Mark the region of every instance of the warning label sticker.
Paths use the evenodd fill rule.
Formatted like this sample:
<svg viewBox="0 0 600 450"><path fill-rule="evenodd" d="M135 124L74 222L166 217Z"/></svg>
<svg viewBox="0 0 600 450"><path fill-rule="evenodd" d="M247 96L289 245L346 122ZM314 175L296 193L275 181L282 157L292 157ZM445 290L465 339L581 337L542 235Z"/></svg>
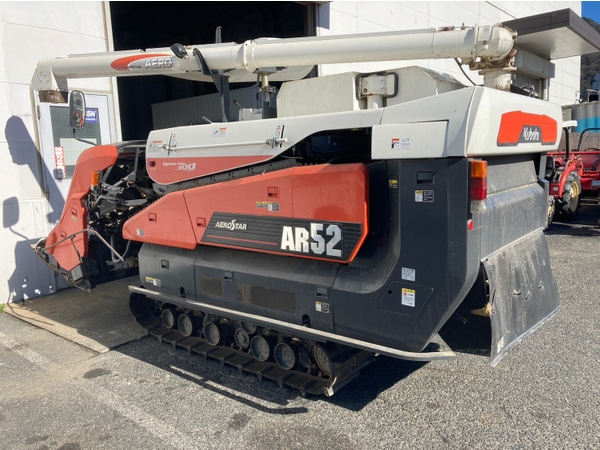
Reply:
<svg viewBox="0 0 600 450"><path fill-rule="evenodd" d="M147 276L146 278L146 282L149 283L150 283L154 286L159 287L161 287L161 280L157 278Z"/></svg>
<svg viewBox="0 0 600 450"><path fill-rule="evenodd" d="M227 128L225 127L220 127L222 128L217 128L213 130L212 137L215 138L220 138L225 137Z"/></svg>
<svg viewBox="0 0 600 450"><path fill-rule="evenodd" d="M406 268L402 267L402 274L401 276L403 280L411 281L415 282L416 272L414 269Z"/></svg>
<svg viewBox="0 0 600 450"><path fill-rule="evenodd" d="M259 208L263 208L269 210L267 211L275 212L279 212L280 210L280 204L277 202L271 202L257 201L256 203L256 207Z"/></svg>
<svg viewBox="0 0 600 450"><path fill-rule="evenodd" d="M414 290L403 288L402 291L402 299L401 301L402 305L411 307L415 307L415 290Z"/></svg>
<svg viewBox="0 0 600 450"><path fill-rule="evenodd" d="M162 144L163 144L162 140L156 140L148 143L147 151L150 153L151 152L158 152L162 148Z"/></svg>
<svg viewBox="0 0 600 450"><path fill-rule="evenodd" d="M409 138L392 138L391 144L391 148L393 149L397 149L408 150L411 148L411 139Z"/></svg>
<svg viewBox="0 0 600 450"><path fill-rule="evenodd" d="M329 314L330 310L330 306L329 303L323 302L315 302L316 310L318 312Z"/></svg>
<svg viewBox="0 0 600 450"><path fill-rule="evenodd" d="M432 190L416 190L415 193L415 202L434 202L434 191Z"/></svg>

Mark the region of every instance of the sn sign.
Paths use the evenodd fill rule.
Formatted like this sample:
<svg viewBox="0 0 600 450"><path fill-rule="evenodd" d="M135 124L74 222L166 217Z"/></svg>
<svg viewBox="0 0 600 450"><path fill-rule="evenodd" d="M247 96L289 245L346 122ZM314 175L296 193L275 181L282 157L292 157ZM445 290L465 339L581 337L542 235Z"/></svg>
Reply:
<svg viewBox="0 0 600 450"><path fill-rule="evenodd" d="M98 119L99 113L97 108L93 108L89 109L86 108L85 122L88 123L98 123Z"/></svg>

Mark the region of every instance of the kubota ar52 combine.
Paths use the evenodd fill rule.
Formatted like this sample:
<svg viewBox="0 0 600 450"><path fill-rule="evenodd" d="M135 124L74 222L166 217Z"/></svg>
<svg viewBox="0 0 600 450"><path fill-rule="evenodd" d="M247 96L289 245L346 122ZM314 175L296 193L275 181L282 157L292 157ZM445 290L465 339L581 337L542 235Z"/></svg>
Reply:
<svg viewBox="0 0 600 450"><path fill-rule="evenodd" d="M266 105L274 92L268 80L301 79L313 64L427 58L456 58L484 75L485 85L465 88L448 75L414 67L370 73L350 73L284 83L277 97L277 114L265 106L262 120L213 123L152 131L146 141L91 147L80 156L60 223L34 248L49 266L80 288L89 289L120 271L138 267L141 283L130 287L132 313L143 327L162 340L307 393L330 395L354 377L376 354L421 361L454 357L452 352L422 352L438 332L452 349L489 355L495 365L509 349L559 310L558 290L551 270L548 248L542 230L546 222L547 195L539 178L544 173L546 152L557 149L562 117L560 106L509 92L516 34L500 25L347 36L270 40L130 52L75 56L41 61L32 82L43 100L66 100L66 78L163 74L216 82L225 102L230 82L259 78ZM80 129L85 99L78 93L71 93L73 126Z"/></svg>

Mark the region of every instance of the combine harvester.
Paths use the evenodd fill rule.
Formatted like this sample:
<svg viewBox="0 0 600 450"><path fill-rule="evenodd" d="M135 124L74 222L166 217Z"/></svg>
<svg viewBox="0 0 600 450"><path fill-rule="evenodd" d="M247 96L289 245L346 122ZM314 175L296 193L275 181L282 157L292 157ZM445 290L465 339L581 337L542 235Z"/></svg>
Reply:
<svg viewBox="0 0 600 450"><path fill-rule="evenodd" d="M67 79L112 76L167 75L215 83L226 106L230 82L259 80L264 98L262 120L228 122L212 123L152 131L145 142L127 142L89 148L79 158L62 217L49 236L34 247L39 256L73 285L86 290L138 267L141 285L131 286L130 309L138 322L160 340L310 394L330 395L353 379L377 354L414 361L430 361L456 357L452 351L423 352L438 332L453 350L489 355L494 366L508 350L559 311L559 296L544 235L548 198L543 179L547 152L557 149L562 119L561 106L510 93L516 33L499 25L344 36L253 40L241 44L231 43L72 56L40 61L32 82L42 101L67 101ZM421 59L452 58L484 75L484 86L464 87L448 75L415 67L371 73L349 73L301 80L315 64ZM84 97L75 91L71 95L71 120L74 131L83 127ZM269 82L286 80L277 96L277 112L270 105L275 91Z"/></svg>

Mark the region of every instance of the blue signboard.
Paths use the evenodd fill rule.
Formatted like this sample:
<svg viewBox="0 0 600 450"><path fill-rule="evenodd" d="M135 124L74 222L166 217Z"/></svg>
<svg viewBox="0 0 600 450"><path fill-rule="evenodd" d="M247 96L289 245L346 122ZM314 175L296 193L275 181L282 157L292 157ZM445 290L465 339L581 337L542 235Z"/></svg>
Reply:
<svg viewBox="0 0 600 450"><path fill-rule="evenodd" d="M98 108L86 108L86 113L85 122L88 123L99 123L99 113Z"/></svg>

